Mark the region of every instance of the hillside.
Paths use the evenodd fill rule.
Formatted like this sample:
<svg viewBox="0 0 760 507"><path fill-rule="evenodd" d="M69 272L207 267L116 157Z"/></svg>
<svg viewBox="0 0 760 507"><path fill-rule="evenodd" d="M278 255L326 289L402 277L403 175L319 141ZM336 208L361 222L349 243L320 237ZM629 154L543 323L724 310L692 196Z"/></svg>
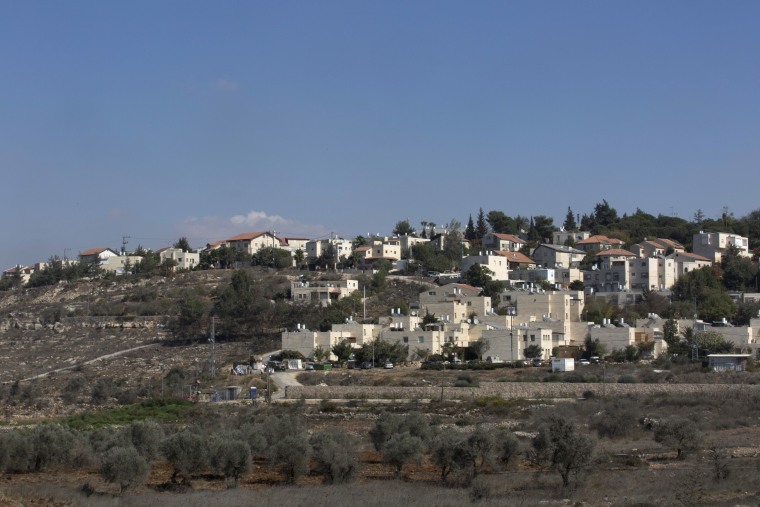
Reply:
<svg viewBox="0 0 760 507"><path fill-rule="evenodd" d="M279 348L279 330L289 324L270 320L268 333L226 337L220 322L215 351L219 378L208 379L211 349L208 340L208 317L218 289L228 286L234 271L217 270L184 273L168 278L157 277L143 280L90 280L47 287L0 292L0 382L0 406L7 419L32 419L66 415L99 406L108 406L160 395L164 376L164 391L181 395L185 385L203 377L203 388L210 390L229 381L226 374L233 363L246 363L250 356ZM388 279L383 289L367 300L367 320L387 313L392 305L416 299L419 285ZM205 311L197 323L198 335L189 335L175 325L180 308L189 297L200 298ZM257 285L282 294L296 274L249 270ZM327 309L294 307L285 300L282 305L290 310L291 318L343 318Z"/></svg>

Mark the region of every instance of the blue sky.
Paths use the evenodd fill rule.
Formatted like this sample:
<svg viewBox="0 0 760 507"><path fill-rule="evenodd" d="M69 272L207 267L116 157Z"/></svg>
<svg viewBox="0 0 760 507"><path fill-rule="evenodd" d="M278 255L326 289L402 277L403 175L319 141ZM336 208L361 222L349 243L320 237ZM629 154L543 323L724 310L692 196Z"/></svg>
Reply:
<svg viewBox="0 0 760 507"><path fill-rule="evenodd" d="M568 207L583 215L604 198L621 214L641 210L691 219L697 209L714 218L727 206L737 217L759 208L760 112L760 3L753 1L524 1L463 2L433 1L206 2L185 0L112 2L92 1L3 2L0 20L0 165L2 172L0 267L4 268L99 247L120 248L122 236L131 236L128 247L163 247L186 235L195 247L242 232L274 229L284 235L314 237L390 232L397 220L447 222L453 218L464 223L481 208L513 215L549 215L560 225Z"/></svg>

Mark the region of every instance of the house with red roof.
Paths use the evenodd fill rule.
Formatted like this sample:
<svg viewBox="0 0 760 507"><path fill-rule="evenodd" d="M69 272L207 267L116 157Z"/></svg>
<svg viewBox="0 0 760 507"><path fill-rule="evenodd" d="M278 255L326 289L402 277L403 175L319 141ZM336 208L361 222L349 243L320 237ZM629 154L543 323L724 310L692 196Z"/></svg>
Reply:
<svg viewBox="0 0 760 507"><path fill-rule="evenodd" d="M616 238L612 238L602 235L595 235L576 243L576 248L585 252L594 251L600 251L614 249L622 249L625 243L621 240Z"/></svg>
<svg viewBox="0 0 760 507"><path fill-rule="evenodd" d="M517 252L527 243L520 238L512 234L494 233L488 233L483 238L481 243L483 250Z"/></svg>

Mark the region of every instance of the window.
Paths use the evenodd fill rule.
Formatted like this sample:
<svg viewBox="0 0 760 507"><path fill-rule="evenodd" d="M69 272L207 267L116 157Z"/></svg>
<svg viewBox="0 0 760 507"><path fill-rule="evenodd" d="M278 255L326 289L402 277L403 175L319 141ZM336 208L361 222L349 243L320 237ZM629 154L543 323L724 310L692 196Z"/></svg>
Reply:
<svg viewBox="0 0 760 507"><path fill-rule="evenodd" d="M408 344L409 340L409 338L405 336L404 338L403 336L403 343Z"/></svg>
<svg viewBox="0 0 760 507"><path fill-rule="evenodd" d="M418 343L424 343L424 338L425 337L422 336L418 337Z"/></svg>
<svg viewBox="0 0 760 507"><path fill-rule="evenodd" d="M531 342L535 342L536 341L535 336L536 335L530 335L530 340Z"/></svg>

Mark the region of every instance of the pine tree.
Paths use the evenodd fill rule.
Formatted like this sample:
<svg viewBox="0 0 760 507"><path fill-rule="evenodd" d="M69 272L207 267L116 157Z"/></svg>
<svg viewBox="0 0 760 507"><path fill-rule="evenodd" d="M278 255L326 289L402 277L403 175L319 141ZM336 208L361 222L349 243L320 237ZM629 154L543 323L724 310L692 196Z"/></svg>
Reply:
<svg viewBox="0 0 760 507"><path fill-rule="evenodd" d="M477 220L477 223L475 232L477 240L481 242L485 235L489 233L488 226L484 212L482 208L480 208Z"/></svg>
<svg viewBox="0 0 760 507"><path fill-rule="evenodd" d="M466 227L464 235L465 239L472 242L476 239L476 233L473 221L471 214L470 214L467 226Z"/></svg>
<svg viewBox="0 0 760 507"><path fill-rule="evenodd" d="M567 215L563 224L564 231L573 231L577 229L577 225L576 223L575 216L570 207L568 207Z"/></svg>

